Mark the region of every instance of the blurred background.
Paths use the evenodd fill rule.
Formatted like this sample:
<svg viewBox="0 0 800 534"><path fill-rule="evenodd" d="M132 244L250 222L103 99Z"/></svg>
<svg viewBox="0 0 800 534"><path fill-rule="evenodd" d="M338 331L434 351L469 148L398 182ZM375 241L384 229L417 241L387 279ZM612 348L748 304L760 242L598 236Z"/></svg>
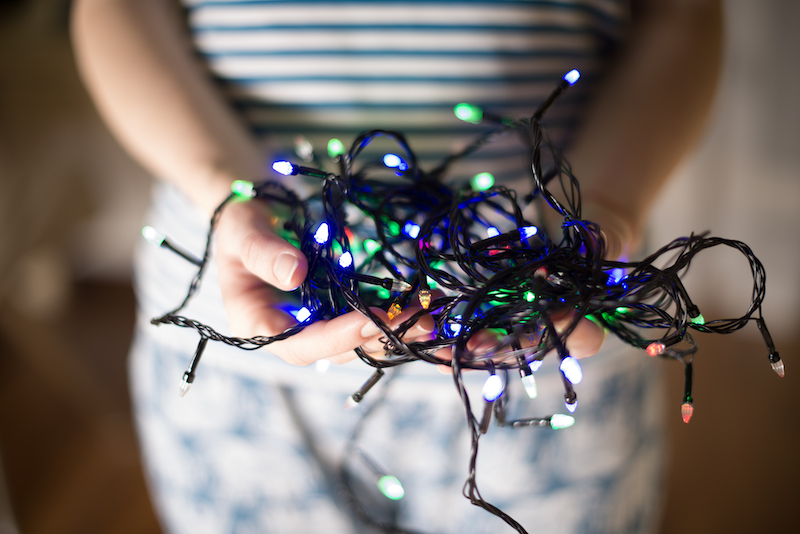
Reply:
<svg viewBox="0 0 800 534"><path fill-rule="evenodd" d="M68 37L69 0L1 0L0 5L0 456L0 534L99 533L159 533L147 496L129 412L124 364L132 329L135 305L131 285L131 250L140 230L151 179L117 146L100 121L77 77ZM746 241L765 265L768 276L765 316L787 367L787 378L779 379L769 368L766 349L754 324L730 336L697 336L701 348L695 361L695 414L690 425L681 423L682 367L659 361L668 382L665 417L670 430L668 480L661 534L795 532L797 520L792 503L800 503L800 372L798 319L800 290L800 179L800 75L795 67L800 49L800 1L726 1L727 43L722 83L706 137L680 168L655 210L650 237L653 247L695 230ZM722 251L703 254L686 279L689 291L707 319L741 316L750 298L750 273L746 261L736 253Z"/></svg>

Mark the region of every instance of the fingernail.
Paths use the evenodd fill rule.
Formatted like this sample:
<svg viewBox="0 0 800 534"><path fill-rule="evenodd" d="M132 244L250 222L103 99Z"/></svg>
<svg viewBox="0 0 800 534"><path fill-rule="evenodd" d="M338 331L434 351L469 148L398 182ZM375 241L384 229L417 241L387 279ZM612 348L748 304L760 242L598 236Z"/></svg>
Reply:
<svg viewBox="0 0 800 534"><path fill-rule="evenodd" d="M292 253L284 252L279 255L274 264L273 271L275 278L280 282L284 284L290 284L293 275L299 263L298 259Z"/></svg>
<svg viewBox="0 0 800 534"><path fill-rule="evenodd" d="M370 338L376 335L381 332L378 326L374 323L370 321L366 324L364 326L361 331L361 336L365 338Z"/></svg>
<svg viewBox="0 0 800 534"><path fill-rule="evenodd" d="M417 328L423 332L428 333L432 333L435 327L435 323L432 320L430 321L421 320L416 324Z"/></svg>

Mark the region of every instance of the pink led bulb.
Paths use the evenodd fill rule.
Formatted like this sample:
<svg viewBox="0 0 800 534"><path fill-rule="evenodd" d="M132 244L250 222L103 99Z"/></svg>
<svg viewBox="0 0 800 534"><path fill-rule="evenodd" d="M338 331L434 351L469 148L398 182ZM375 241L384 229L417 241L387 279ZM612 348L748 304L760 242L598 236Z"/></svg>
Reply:
<svg viewBox="0 0 800 534"><path fill-rule="evenodd" d="M693 414L693 406L691 402L686 402L681 405L681 415L684 423L688 424Z"/></svg>
<svg viewBox="0 0 800 534"><path fill-rule="evenodd" d="M646 352L648 356L653 357L657 356L663 353L666 347L663 343L656 341L649 344L646 348Z"/></svg>

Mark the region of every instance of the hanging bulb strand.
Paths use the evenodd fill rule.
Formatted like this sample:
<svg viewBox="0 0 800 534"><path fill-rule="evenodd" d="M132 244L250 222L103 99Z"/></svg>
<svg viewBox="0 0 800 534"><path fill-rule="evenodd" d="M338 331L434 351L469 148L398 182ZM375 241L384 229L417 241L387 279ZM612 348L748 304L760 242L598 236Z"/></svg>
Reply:
<svg viewBox="0 0 800 534"><path fill-rule="evenodd" d="M155 246L167 249L174 253L195 266L201 266L202 261L180 248L175 246L169 241L165 235L149 225L142 228L142 236L149 242Z"/></svg>
<svg viewBox="0 0 800 534"><path fill-rule="evenodd" d="M384 375L386 373L379 367L362 386L358 391L348 398L346 406L348 408L353 408L356 404L361 402L368 391L373 388Z"/></svg>
<svg viewBox="0 0 800 534"><path fill-rule="evenodd" d="M196 371L208 341L207 337L202 336L199 342L194 355L186 372L184 373L179 391L179 395L182 397L186 395L194 381L196 376Z"/></svg>
<svg viewBox="0 0 800 534"><path fill-rule="evenodd" d="M681 412L683 423L689 423L693 413L692 383L693 379L693 366L692 362L687 362L685 365L685 370L684 391L683 402L681 406Z"/></svg>

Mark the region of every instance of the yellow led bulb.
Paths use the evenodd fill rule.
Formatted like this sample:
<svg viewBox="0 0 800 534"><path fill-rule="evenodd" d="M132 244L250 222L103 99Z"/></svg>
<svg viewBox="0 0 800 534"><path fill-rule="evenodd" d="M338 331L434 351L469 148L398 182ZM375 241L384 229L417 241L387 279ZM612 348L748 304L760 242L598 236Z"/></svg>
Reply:
<svg viewBox="0 0 800 534"><path fill-rule="evenodd" d="M402 310L400 306L397 302L394 302L390 307L387 312L389 319L392 320L400 314Z"/></svg>
<svg viewBox="0 0 800 534"><path fill-rule="evenodd" d="M420 289L418 293L419 300L422 307L427 310L429 308L431 301L431 291L428 289Z"/></svg>

